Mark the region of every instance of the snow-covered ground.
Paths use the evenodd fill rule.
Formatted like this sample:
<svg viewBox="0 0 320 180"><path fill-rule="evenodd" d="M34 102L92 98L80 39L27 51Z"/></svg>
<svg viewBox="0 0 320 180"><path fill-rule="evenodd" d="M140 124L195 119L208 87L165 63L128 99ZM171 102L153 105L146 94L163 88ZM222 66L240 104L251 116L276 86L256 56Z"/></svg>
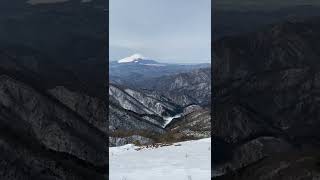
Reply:
<svg viewBox="0 0 320 180"><path fill-rule="evenodd" d="M154 148L147 148L136 151L138 147L131 144L118 147L110 147L109 150L109 173L110 180L207 180L211 179L211 138L177 143L173 145Z"/></svg>

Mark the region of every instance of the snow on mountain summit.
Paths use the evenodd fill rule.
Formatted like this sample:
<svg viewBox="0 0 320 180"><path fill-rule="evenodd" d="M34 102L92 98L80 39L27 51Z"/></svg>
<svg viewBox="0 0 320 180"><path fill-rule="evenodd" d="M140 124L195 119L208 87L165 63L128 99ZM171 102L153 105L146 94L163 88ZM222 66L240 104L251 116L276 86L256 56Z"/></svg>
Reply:
<svg viewBox="0 0 320 180"><path fill-rule="evenodd" d="M134 54L130 56L117 61L118 64L128 64L132 65L133 64L137 65L150 66L158 67L162 66L166 66L166 64L157 62L157 61L150 59L145 57L140 54Z"/></svg>
<svg viewBox="0 0 320 180"><path fill-rule="evenodd" d="M124 63L135 62L139 62L137 61L142 60L145 58L140 54L134 54L131 56L127 57L117 61L119 62L117 63Z"/></svg>

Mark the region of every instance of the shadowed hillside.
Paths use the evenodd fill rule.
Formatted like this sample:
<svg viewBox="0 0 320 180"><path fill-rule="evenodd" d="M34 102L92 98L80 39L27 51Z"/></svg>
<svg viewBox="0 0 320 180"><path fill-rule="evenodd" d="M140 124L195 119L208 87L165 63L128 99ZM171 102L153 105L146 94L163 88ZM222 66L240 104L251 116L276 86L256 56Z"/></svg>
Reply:
<svg viewBox="0 0 320 180"><path fill-rule="evenodd" d="M0 124L0 144L1 150L0 179L76 179L106 179L108 157L107 148L107 132L106 81L107 77L106 46L107 41L105 24L107 20L104 1L95 0L87 3L73 0L61 3L53 3L32 5L23 1L14 0L2 2L0 8Z"/></svg>
<svg viewBox="0 0 320 180"><path fill-rule="evenodd" d="M216 179L311 179L319 176L318 158L319 142L320 135L318 131L320 126L319 103L319 73L320 17L297 21L288 21L272 25L265 29L260 31L222 38L216 41L213 46L214 53L214 92L215 98L214 129L214 140L218 148L214 148L214 158L213 175L222 177Z"/></svg>

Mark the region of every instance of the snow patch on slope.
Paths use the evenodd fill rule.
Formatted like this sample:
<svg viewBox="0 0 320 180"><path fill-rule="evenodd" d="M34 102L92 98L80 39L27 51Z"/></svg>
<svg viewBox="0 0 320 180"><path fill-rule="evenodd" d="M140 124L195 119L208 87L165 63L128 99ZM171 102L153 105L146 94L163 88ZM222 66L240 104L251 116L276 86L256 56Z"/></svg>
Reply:
<svg viewBox="0 0 320 180"><path fill-rule="evenodd" d="M179 180L207 180L211 179L211 141L210 137L205 139L176 143L170 146L165 146L157 148L145 148L138 151L138 147L131 144L118 147L109 147L109 164L110 180L151 180L149 179L156 180L170 179Z"/></svg>
<svg viewBox="0 0 320 180"><path fill-rule="evenodd" d="M163 126L164 127L166 127L170 122L171 124L171 121L175 118L179 118L183 115L181 114L177 114L177 115L169 117L164 117L162 118L166 121L165 122Z"/></svg>

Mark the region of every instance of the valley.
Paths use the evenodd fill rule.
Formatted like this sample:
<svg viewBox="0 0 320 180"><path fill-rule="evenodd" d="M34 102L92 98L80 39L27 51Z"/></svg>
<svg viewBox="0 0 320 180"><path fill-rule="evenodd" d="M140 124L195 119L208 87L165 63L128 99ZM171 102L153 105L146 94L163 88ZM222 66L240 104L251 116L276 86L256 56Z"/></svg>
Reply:
<svg viewBox="0 0 320 180"><path fill-rule="evenodd" d="M126 138L128 144L131 143L143 144L153 142L173 142L210 137L211 117L210 118L211 76L210 64L198 64L190 65L168 64L160 63L156 61L148 59L144 59L141 55L136 54L118 61L110 62L109 71L110 75L109 94L109 110L109 129L112 135L111 142L118 142L117 139L121 139L118 144L112 144L112 146L123 145L123 139ZM132 78L128 84L128 77ZM118 72L126 72L121 74ZM149 138L147 142L145 138Z"/></svg>

